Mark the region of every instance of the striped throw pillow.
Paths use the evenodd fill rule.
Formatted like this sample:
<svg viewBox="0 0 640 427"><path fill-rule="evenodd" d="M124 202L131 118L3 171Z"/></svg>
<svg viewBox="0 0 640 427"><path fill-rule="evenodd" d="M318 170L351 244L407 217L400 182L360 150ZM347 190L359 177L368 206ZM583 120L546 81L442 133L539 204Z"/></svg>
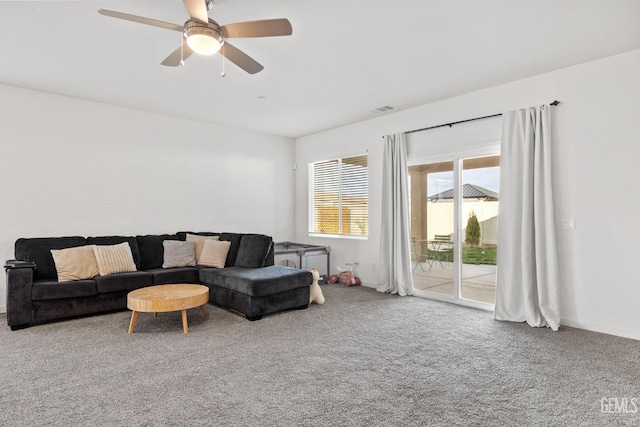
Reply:
<svg viewBox="0 0 640 427"><path fill-rule="evenodd" d="M117 273L137 271L130 246L128 242L124 242L116 245L98 245L94 246L94 252L100 275L105 275Z"/></svg>
<svg viewBox="0 0 640 427"><path fill-rule="evenodd" d="M232 242L207 239L209 240L204 240L204 244L200 259L198 263L200 265L220 268L224 268L227 256Z"/></svg>
<svg viewBox="0 0 640 427"><path fill-rule="evenodd" d="M200 259L202 251L204 246L205 240L219 240L219 236L209 236L189 234L187 232L186 237L186 242L194 242L196 246L195 247L195 255L196 263L200 265Z"/></svg>

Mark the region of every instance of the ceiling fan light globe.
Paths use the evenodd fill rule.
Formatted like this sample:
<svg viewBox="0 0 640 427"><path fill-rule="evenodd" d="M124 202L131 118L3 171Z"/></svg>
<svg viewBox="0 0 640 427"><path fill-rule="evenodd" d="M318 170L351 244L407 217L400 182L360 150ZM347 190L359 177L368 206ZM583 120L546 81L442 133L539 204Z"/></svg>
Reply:
<svg viewBox="0 0 640 427"><path fill-rule="evenodd" d="M186 39L187 45L195 52L202 55L212 55L219 51L224 42L224 38L221 32L217 28L211 27L217 24L213 21L206 25L192 20L190 20L185 23L184 30L184 36Z"/></svg>
<svg viewBox="0 0 640 427"><path fill-rule="evenodd" d="M221 49L222 43L217 39L207 34L191 34L187 39L187 43L190 48L195 52L202 55L212 55L216 53Z"/></svg>

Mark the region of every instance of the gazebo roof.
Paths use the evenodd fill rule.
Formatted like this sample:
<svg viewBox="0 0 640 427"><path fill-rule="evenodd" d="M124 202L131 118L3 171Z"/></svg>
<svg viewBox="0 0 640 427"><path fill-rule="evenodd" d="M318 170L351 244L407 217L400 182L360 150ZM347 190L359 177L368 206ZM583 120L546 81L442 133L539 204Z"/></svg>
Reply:
<svg viewBox="0 0 640 427"><path fill-rule="evenodd" d="M472 198L483 199L498 200L498 193L476 185L472 184L463 184L463 198ZM438 193L428 197L430 201L435 201L445 199L453 199L453 187L451 189Z"/></svg>

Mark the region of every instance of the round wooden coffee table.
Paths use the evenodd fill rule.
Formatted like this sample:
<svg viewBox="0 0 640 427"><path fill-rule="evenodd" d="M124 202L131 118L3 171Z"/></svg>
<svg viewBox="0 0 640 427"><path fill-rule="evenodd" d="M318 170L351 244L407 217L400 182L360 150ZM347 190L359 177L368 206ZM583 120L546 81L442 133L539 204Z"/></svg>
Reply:
<svg viewBox="0 0 640 427"><path fill-rule="evenodd" d="M180 310L182 313L183 333L188 334L188 329L186 309L198 307L203 318L205 314L204 305L209 299L209 288L205 286L193 284L170 284L168 285L159 285L147 287L135 290L129 293L127 297L127 307L132 311L132 315L128 332L129 334L133 333L137 318L139 312L153 312L155 318L158 312L167 312Z"/></svg>

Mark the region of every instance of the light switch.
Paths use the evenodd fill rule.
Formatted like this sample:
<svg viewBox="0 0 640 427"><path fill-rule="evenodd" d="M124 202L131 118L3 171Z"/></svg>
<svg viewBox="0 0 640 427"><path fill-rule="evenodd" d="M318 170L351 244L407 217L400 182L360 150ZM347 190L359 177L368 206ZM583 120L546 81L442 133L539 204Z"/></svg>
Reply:
<svg viewBox="0 0 640 427"><path fill-rule="evenodd" d="M575 218L566 218L562 220L562 229L573 230L577 229L576 228L576 222Z"/></svg>

